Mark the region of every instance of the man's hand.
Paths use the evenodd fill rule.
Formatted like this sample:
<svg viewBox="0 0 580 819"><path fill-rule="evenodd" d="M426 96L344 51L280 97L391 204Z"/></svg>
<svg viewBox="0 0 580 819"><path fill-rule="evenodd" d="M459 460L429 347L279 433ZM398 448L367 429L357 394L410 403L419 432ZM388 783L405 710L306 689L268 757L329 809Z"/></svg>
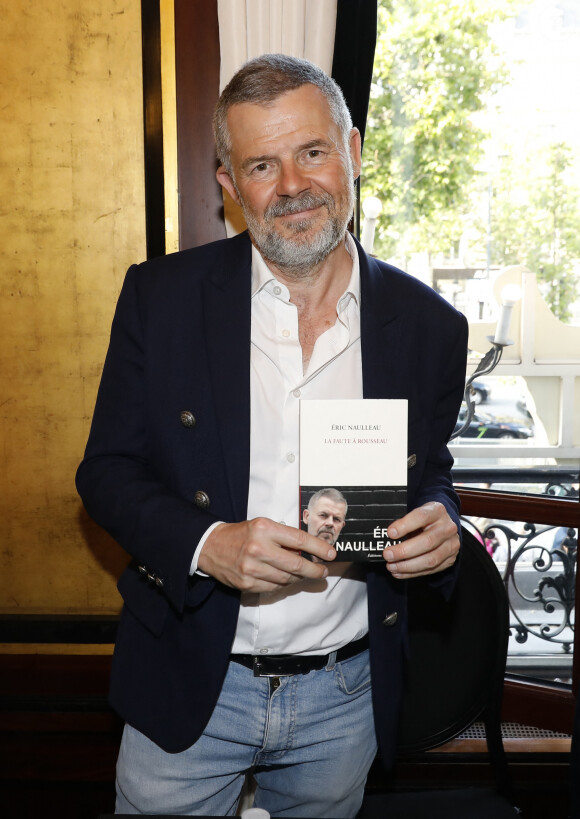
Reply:
<svg viewBox="0 0 580 819"><path fill-rule="evenodd" d="M208 537L199 555L198 568L226 585L248 592L268 592L280 589L305 578L320 579L328 576L328 568L320 563L312 562L301 555L302 550L324 561L333 560L337 553L327 542L296 528L277 523L267 518L257 518L239 523L223 523L216 527Z"/></svg>
<svg viewBox="0 0 580 819"><path fill-rule="evenodd" d="M460 547L460 541L456 525L449 516L444 506L436 501L416 508L389 526L388 533L390 539L397 540L406 536L406 540L399 544L385 549L383 555L389 571L397 578L411 578L440 572L454 564Z"/></svg>

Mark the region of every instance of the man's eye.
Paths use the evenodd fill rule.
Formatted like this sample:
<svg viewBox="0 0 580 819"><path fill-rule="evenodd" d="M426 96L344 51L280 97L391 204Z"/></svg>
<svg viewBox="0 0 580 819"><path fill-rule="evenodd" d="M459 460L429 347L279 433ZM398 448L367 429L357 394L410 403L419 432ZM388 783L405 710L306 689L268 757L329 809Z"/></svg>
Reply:
<svg viewBox="0 0 580 819"><path fill-rule="evenodd" d="M310 158L316 159L322 155L322 151L318 149L313 149L308 152L309 159Z"/></svg>
<svg viewBox="0 0 580 819"><path fill-rule="evenodd" d="M265 172L268 168L268 164L264 162L262 163L257 164L259 165L254 166L253 171L256 172L260 173Z"/></svg>

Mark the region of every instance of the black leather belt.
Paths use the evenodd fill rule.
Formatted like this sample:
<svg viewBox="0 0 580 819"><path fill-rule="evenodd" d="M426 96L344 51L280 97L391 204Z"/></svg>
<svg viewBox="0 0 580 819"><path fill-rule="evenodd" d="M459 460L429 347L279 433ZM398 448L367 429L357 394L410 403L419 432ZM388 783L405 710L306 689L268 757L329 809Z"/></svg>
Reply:
<svg viewBox="0 0 580 819"><path fill-rule="evenodd" d="M297 674L306 674L313 670L319 670L327 666L331 655L267 655L231 654L231 660L253 670L254 676L263 677L272 677L289 676ZM337 650L336 655L336 662L340 662L355 656L368 648L369 644L368 635L352 642Z"/></svg>

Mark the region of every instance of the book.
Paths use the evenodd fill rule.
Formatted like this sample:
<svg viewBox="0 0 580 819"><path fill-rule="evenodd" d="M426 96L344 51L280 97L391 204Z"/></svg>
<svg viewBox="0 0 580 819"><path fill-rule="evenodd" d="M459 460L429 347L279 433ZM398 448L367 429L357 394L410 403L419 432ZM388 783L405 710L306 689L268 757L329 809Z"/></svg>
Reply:
<svg viewBox="0 0 580 819"><path fill-rule="evenodd" d="M382 551L394 543L387 536L388 525L407 512L407 401L403 399L317 399L300 401L300 524L302 528L330 543L337 551L336 561L356 561L365 562L382 561Z"/></svg>

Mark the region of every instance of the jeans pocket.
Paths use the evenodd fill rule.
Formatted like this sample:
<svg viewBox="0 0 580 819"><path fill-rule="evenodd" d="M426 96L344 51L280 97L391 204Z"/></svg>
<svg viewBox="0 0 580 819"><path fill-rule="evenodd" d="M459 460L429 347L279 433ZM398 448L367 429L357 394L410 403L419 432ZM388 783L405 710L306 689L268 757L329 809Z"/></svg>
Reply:
<svg viewBox="0 0 580 819"><path fill-rule="evenodd" d="M359 655L343 662L337 663L335 670L337 683L341 691L348 695L357 694L369 688L371 683L369 653L368 650Z"/></svg>

